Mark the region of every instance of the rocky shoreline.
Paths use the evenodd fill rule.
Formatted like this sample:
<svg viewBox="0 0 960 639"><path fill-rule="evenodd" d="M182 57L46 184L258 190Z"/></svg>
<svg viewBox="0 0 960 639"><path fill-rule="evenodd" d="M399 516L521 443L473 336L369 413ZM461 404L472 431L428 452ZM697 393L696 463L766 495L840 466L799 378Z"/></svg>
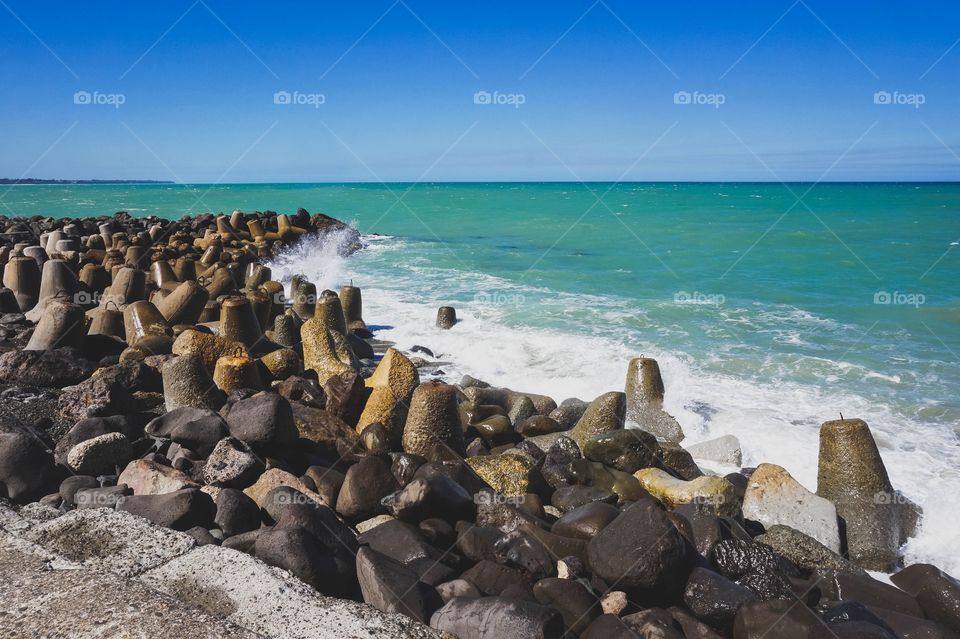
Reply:
<svg viewBox="0 0 960 639"><path fill-rule="evenodd" d="M429 379L418 358L377 340L364 321L360 287L323 292L301 275L286 283L274 280L266 261L306 235L326 234L344 256L360 248L359 233L335 219L301 210L295 214L257 213L164 220L120 215L84 219L0 218L0 385L0 496L20 511L29 540L42 546L54 529L58 547L69 559L136 566L149 586L266 637L241 596L225 594L224 575L252 575L255 583L289 573L299 585L279 587L274 607L295 606L311 593L348 600L352 616L374 615L361 632L340 619L284 628L279 636L355 637L398 622L391 636L456 636L462 639L583 637L665 639L860 638L915 639L960 636L960 582L929 564L902 565L899 549L922 520L922 512L891 485L867 423L844 417L822 424L817 493L811 493L773 463L716 477L703 471L693 458L740 467L739 441L730 436L684 448L682 426L663 409L664 387L657 361L642 356L625 363L624 391L561 401L467 377L452 385ZM144 521L178 532L153 545L124 543ZM27 636L23 619L0 607L0 626L10 636ZM436 330L456 330L456 311L441 307ZM164 544L179 549L161 562L150 562ZM891 584L872 577L868 571L892 572ZM70 557L71 542L88 550Z"/></svg>

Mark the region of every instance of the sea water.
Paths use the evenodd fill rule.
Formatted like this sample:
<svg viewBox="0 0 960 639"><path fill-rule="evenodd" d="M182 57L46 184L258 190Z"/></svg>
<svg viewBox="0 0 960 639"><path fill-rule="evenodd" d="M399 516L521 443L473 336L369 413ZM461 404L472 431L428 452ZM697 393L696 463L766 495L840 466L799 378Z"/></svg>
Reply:
<svg viewBox="0 0 960 639"><path fill-rule="evenodd" d="M623 389L627 360L641 354L659 359L666 386L666 408L683 424L687 444L731 433L742 441L745 467L767 462L779 463L808 488L815 491L819 425L842 414L869 422L894 486L925 509L921 532L902 549L908 562L929 561L960 575L960 530L954 520L960 509L960 269L960 184L621 184L505 183L501 184L428 184L16 186L0 192L5 214L82 216L126 210L134 214L173 217L204 211L261 210L323 212L353 224L364 234L365 248L346 260L338 255L333 242L307 242L286 252L273 263L277 277L303 273L329 289L352 281L363 289L364 317L382 339L431 348L451 381L467 373L495 384L565 398L590 399L606 391ZM461 322L447 332L434 327L436 308L455 305Z"/></svg>

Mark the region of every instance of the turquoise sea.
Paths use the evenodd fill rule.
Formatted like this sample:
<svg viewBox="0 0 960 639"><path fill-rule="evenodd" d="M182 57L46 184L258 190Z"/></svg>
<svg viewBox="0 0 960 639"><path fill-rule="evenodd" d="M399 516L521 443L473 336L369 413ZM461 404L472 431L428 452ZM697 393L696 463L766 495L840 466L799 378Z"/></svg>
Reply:
<svg viewBox="0 0 960 639"><path fill-rule="evenodd" d="M922 504L926 513L923 530L904 550L911 560L933 559L948 571L960 572L960 559L949 553L960 541L954 520L960 499L960 184L548 183L463 184L313 184L50 186L0 186L0 214L82 216L126 210L133 214L174 217L203 211L262 210L323 212L353 224L366 236L367 248L345 261L320 242L302 246L277 260L278 273L304 272L330 287L351 279L364 288L365 319L402 346L423 344L438 353L451 377L467 372L502 385L585 399L622 386L628 357L644 353L659 358L666 380L668 409L677 416L692 442L730 433L740 437L747 466L766 461L781 464L809 488L816 489L817 426L840 415L863 417L873 428L895 487ZM432 327L437 305L454 304L464 322L447 333Z"/></svg>

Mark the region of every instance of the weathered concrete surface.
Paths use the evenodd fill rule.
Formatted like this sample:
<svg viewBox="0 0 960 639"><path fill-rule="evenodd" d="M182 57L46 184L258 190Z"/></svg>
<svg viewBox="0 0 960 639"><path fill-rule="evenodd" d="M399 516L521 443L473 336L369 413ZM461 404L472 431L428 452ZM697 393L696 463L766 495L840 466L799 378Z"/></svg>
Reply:
<svg viewBox="0 0 960 639"><path fill-rule="evenodd" d="M323 639L431 639L446 636L401 615L385 614L369 606L352 601L325 597L284 571L267 565L248 555L229 549L208 545L196 549L144 574L142 578L147 585L187 603L216 614L263 635L273 637Z"/></svg>
<svg viewBox="0 0 960 639"><path fill-rule="evenodd" d="M151 590L141 583L115 574L95 571L57 556L5 532L0 532L0 637L42 637L50 639L257 639L257 635L220 618L187 606Z"/></svg>
<svg viewBox="0 0 960 639"><path fill-rule="evenodd" d="M149 521L126 512L103 509L86 509L72 511L56 519L35 525L26 535L28 539L53 552L92 568L109 571L126 576L134 576L168 561L190 550L196 544L192 538L182 533L153 525Z"/></svg>
<svg viewBox="0 0 960 639"><path fill-rule="evenodd" d="M366 604L323 596L284 570L269 566L246 554L215 546L196 547L192 537L153 524L130 513L105 509L76 510L47 521L31 521L0 501L0 637L180 639L234 638L245 639L335 639L433 639L449 637L403 615L383 613Z"/></svg>

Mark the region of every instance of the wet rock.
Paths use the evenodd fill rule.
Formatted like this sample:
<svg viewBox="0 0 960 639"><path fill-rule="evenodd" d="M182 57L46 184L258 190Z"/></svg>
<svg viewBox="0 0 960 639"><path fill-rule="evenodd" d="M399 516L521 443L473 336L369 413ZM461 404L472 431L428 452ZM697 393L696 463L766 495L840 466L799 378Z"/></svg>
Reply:
<svg viewBox="0 0 960 639"><path fill-rule="evenodd" d="M359 549L356 560L357 568L357 575L364 601L383 612L400 613L427 624L431 615L443 604L435 589L420 581L417 574L400 563L366 547Z"/></svg>
<svg viewBox="0 0 960 639"><path fill-rule="evenodd" d="M16 503L27 503L35 500L50 492L54 471L53 459L43 445L34 437L27 434L15 433L0 433L0 494Z"/></svg>
<svg viewBox="0 0 960 639"><path fill-rule="evenodd" d="M105 475L114 474L118 466L125 466L132 456L132 449L129 441L123 434L114 432L105 434L83 441L72 448L68 454L67 459L68 466L75 472L86 475Z"/></svg>
<svg viewBox="0 0 960 639"><path fill-rule="evenodd" d="M910 594L887 583L882 582L867 575L857 574L846 572L823 572L818 574L826 596L835 600L859 601L869 606L873 609L883 609L916 618L924 618L924 613L915 598Z"/></svg>
<svg viewBox="0 0 960 639"><path fill-rule="evenodd" d="M839 571L865 575L865 571L828 548L815 539L801 532L787 526L779 525L774 525L767 528L765 533L755 538L757 542L768 545L778 554L788 559L802 569L809 571Z"/></svg>
<svg viewBox="0 0 960 639"><path fill-rule="evenodd" d="M585 586L578 581L558 578L546 578L539 581L533 586L533 593L539 603L559 610L567 628L577 634L582 633L601 612L598 600Z"/></svg>
<svg viewBox="0 0 960 639"><path fill-rule="evenodd" d="M898 548L906 540L901 528L904 503L894 491L870 430L864 420L854 419L827 421L821 427L817 494L835 504L837 513L846 523L847 548L851 560L868 569L888 571L896 567ZM807 533L816 538L821 539L817 534Z"/></svg>
<svg viewBox="0 0 960 639"><path fill-rule="evenodd" d="M668 442L661 442L662 459L665 466L672 470L683 479L688 481L703 476L702 470L697 466L689 452L683 448L679 444Z"/></svg>
<svg viewBox="0 0 960 639"><path fill-rule="evenodd" d="M960 581L929 564L912 564L890 577L893 583L901 589L916 598L926 616L946 626L955 632L960 632Z"/></svg>
<svg viewBox="0 0 960 639"><path fill-rule="evenodd" d="M734 620L733 635L737 639L760 639L767 637L781 639L807 639L810 631L823 623L810 609L793 601L783 600L762 602L746 602L738 610Z"/></svg>
<svg viewBox="0 0 960 639"><path fill-rule="evenodd" d="M739 607L745 603L758 600L756 595L750 590L710 570L702 568L695 568L688 579L683 598L684 602L697 619L717 628L724 628L731 625Z"/></svg>
<svg viewBox="0 0 960 639"><path fill-rule="evenodd" d="M560 488L553 493L551 504L561 512L565 513L588 504L599 502L609 504L616 504L619 496L610 489L597 486L574 485Z"/></svg>
<svg viewBox="0 0 960 639"><path fill-rule="evenodd" d="M495 553L498 560L503 564L520 568L535 579L556 576L556 559L533 535L527 535L521 528L505 534L495 542Z"/></svg>
<svg viewBox="0 0 960 639"><path fill-rule="evenodd" d="M583 460L577 460L570 465L576 482L583 485L597 487L615 492L621 502L634 501L638 500L649 495L642 487L638 479L631 475L606 466L600 463Z"/></svg>
<svg viewBox="0 0 960 639"><path fill-rule="evenodd" d="M627 615L622 618L623 622L634 635L643 639L683 639L683 635L677 627L673 618L668 611L661 608L648 608L639 612Z"/></svg>
<svg viewBox="0 0 960 639"><path fill-rule="evenodd" d="M442 329L451 329L457 322L456 310L452 307L448 306L443 306L438 309L436 321L436 326Z"/></svg>
<svg viewBox="0 0 960 639"><path fill-rule="evenodd" d="M225 536L229 537L258 529L261 523L260 508L253 500L238 489L230 488L221 489L215 500L216 510L214 521L215 525L222 530Z"/></svg>
<svg viewBox="0 0 960 639"><path fill-rule="evenodd" d="M157 495L175 492L187 488L200 487L188 475L174 468L146 459L137 459L132 461L126 466L117 479L118 483L125 484L132 490L135 495Z"/></svg>
<svg viewBox="0 0 960 639"><path fill-rule="evenodd" d="M496 545L504 534L497 528L479 526L467 521L459 521L456 525L457 537L456 546L458 551L465 557L471 561L476 562L484 560L497 560Z"/></svg>
<svg viewBox="0 0 960 639"><path fill-rule="evenodd" d="M759 522L768 527L779 524L790 527L814 538L834 552L840 552L840 535L836 509L831 502L808 491L789 475L782 467L771 464L761 464L753 473L748 484L743 503L743 514L745 518Z"/></svg>
<svg viewBox="0 0 960 639"><path fill-rule="evenodd" d="M626 473L632 474L639 470L657 465L661 457L660 447L655 436L638 429L622 429L596 435L587 440L582 447L584 457L593 461L600 462Z"/></svg>
<svg viewBox="0 0 960 639"><path fill-rule="evenodd" d="M609 583L615 583L621 588L668 592L682 586L690 567L690 560L687 544L665 513L653 499L645 499L629 506L613 521L604 527L588 544L588 557L590 566L595 575Z"/></svg>
<svg viewBox="0 0 960 639"><path fill-rule="evenodd" d="M570 398L562 401L557 408L550 412L548 416L557 422L561 430L567 430L573 427L579 420L589 405L589 403L575 398Z"/></svg>
<svg viewBox="0 0 960 639"><path fill-rule="evenodd" d="M510 455L502 454L468 458L467 463L476 474L499 494L518 497L531 492L541 492L545 487L545 483L535 463L528 458L518 455Z"/></svg>
<svg viewBox="0 0 960 639"><path fill-rule="evenodd" d="M348 521L363 520L386 511L380 501L399 487L386 462L375 456L366 456L348 469L336 502L336 511Z"/></svg>
<svg viewBox="0 0 960 639"><path fill-rule="evenodd" d="M475 585L484 595L499 595L510 586L520 586L528 589L532 584L530 576L519 570L486 560L479 562L463 573L460 577Z"/></svg>
<svg viewBox="0 0 960 639"><path fill-rule="evenodd" d="M546 415L533 415L516 424L516 431L524 437L531 437L549 434L561 431L564 428L554 418Z"/></svg>
<svg viewBox="0 0 960 639"><path fill-rule="evenodd" d="M244 488L252 484L264 470L264 465L261 459L242 441L228 436L218 442L208 457L203 469L203 479L208 484L228 488Z"/></svg>
<svg viewBox="0 0 960 639"><path fill-rule="evenodd" d="M215 510L214 504L210 496L197 489L190 488L164 494L151 494L124 496L117 502L117 509L146 518L157 525L183 531L195 526L212 527Z"/></svg>
<svg viewBox="0 0 960 639"><path fill-rule="evenodd" d="M572 430L568 431L567 436L575 441L582 450L588 440L596 435L624 428L624 418L626 399L624 393L610 392L597 397L587 408Z"/></svg>
<svg viewBox="0 0 960 639"><path fill-rule="evenodd" d="M574 483L574 479L571 464L582 457L579 447L573 440L567 437L561 436L547 449L545 457L541 465L541 473L548 484L554 488L560 488Z"/></svg>
<svg viewBox="0 0 960 639"><path fill-rule="evenodd" d="M620 512L617 508L609 504L601 502L591 502L568 511L553 524L551 528L553 533L569 537L588 541L598 534L602 529L616 519Z"/></svg>
<svg viewBox="0 0 960 639"><path fill-rule="evenodd" d="M664 471L657 468L646 468L634 474L644 489L671 509L683 504L697 504L708 508L721 515L730 516L737 514L740 506L733 486L728 482L718 477L706 476L687 481L674 478Z"/></svg>

